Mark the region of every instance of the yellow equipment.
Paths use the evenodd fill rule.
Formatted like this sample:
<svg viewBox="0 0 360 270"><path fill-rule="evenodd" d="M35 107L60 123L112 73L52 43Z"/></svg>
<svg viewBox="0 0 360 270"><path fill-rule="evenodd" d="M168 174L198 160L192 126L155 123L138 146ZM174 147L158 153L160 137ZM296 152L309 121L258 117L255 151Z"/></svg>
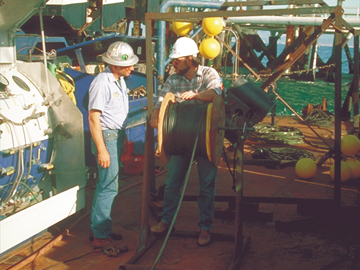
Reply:
<svg viewBox="0 0 360 270"><path fill-rule="evenodd" d="M174 21L172 24L172 29L177 35L181 36L185 36L192 30L193 24L189 22L184 22Z"/></svg>
<svg viewBox="0 0 360 270"><path fill-rule="evenodd" d="M350 167L352 172L351 179L355 179L360 177L360 161L352 157L350 158L349 158L345 161Z"/></svg>
<svg viewBox="0 0 360 270"><path fill-rule="evenodd" d="M341 151L344 155L348 156L352 156L356 154L360 151L360 140L354 135L345 135L341 140Z"/></svg>
<svg viewBox="0 0 360 270"><path fill-rule="evenodd" d="M341 182L344 182L350 180L352 176L352 172L351 168L345 161L341 161ZM335 163L331 166L330 171L330 175L332 179L333 181L334 179L334 171Z"/></svg>
<svg viewBox="0 0 360 270"><path fill-rule="evenodd" d="M222 18L218 17L207 17L209 18L205 18L202 23L202 26L204 33L210 36L215 36L219 34L223 30L224 24Z"/></svg>
<svg viewBox="0 0 360 270"><path fill-rule="evenodd" d="M304 179L308 179L314 176L317 171L317 169L316 162L313 160L309 158L301 158L296 164L295 169L296 173L300 178Z"/></svg>
<svg viewBox="0 0 360 270"><path fill-rule="evenodd" d="M213 59L217 57L220 53L221 48L219 42L212 37L210 37L205 39L200 43L199 48L199 50L202 56L207 59Z"/></svg>

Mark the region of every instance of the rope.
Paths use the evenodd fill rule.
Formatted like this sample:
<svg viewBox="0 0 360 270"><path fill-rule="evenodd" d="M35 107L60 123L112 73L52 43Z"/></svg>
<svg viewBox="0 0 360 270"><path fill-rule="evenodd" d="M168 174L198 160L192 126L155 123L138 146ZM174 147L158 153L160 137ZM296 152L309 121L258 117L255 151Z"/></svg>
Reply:
<svg viewBox="0 0 360 270"><path fill-rule="evenodd" d="M236 148L234 152L233 163L233 170L231 169L228 161L227 154L225 151L224 146L223 148L223 153L226 164L230 173L232 177L233 182L232 183L232 187L231 187L234 192L236 192L236 179L235 175L236 159Z"/></svg>
<svg viewBox="0 0 360 270"><path fill-rule="evenodd" d="M75 94L74 96L75 88L75 84L73 80L70 76L66 74L61 72L62 71L57 70L56 78L57 78L60 84L64 90L68 95L72 101L75 105L77 104ZM69 80L72 82L71 84L69 81Z"/></svg>
<svg viewBox="0 0 360 270"><path fill-rule="evenodd" d="M116 257L121 253L129 252L128 251L128 247L126 246L124 246L119 248L111 247L104 249L103 250L104 253L107 254L108 257Z"/></svg>

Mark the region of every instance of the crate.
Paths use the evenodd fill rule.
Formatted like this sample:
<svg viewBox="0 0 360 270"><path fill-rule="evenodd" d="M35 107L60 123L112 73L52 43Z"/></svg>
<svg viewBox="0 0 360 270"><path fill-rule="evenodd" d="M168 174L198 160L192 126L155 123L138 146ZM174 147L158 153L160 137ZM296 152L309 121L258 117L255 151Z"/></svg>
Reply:
<svg viewBox="0 0 360 270"><path fill-rule="evenodd" d="M144 167L144 156L140 155L132 154L133 155L128 155L125 157L123 162L124 166L124 173L129 174L136 175L140 175L143 173Z"/></svg>
<svg viewBox="0 0 360 270"><path fill-rule="evenodd" d="M130 141L128 143L128 150L129 150L127 154L122 156L121 159L122 164L123 162L123 172L126 174L136 175L140 175L143 173L144 167L143 163L144 159L143 155L134 154L134 150L133 143L134 142Z"/></svg>

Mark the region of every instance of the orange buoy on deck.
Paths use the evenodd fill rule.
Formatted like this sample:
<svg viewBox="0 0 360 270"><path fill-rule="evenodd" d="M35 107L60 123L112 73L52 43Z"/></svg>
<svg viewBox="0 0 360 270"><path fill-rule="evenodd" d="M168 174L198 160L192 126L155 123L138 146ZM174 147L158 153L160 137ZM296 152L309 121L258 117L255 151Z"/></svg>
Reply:
<svg viewBox="0 0 360 270"><path fill-rule="evenodd" d="M345 162L350 166L352 174L351 175L351 179L356 179L360 177L360 161L353 157L349 157Z"/></svg>
<svg viewBox="0 0 360 270"><path fill-rule="evenodd" d="M354 135L352 135L348 134L341 139L341 151L344 155L348 156L352 156L356 154L360 151L360 140Z"/></svg>
<svg viewBox="0 0 360 270"><path fill-rule="evenodd" d="M341 161L341 182L344 182L349 180L350 178L351 180L352 172L351 167L344 161ZM335 177L334 175L334 171L335 163L331 166L330 171L330 175L332 179L333 181Z"/></svg>

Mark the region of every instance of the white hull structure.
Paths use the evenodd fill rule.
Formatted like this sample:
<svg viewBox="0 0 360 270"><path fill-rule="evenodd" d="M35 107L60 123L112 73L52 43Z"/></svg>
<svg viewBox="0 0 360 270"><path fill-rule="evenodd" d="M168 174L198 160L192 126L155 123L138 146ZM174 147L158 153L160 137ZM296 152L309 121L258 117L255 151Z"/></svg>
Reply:
<svg viewBox="0 0 360 270"><path fill-rule="evenodd" d="M0 256L25 241L85 207L86 166L85 168L83 115L66 93L58 81L50 72L45 64L40 62L24 63L16 61L16 49L14 43L14 33L21 24L36 11L42 0L24 1L20 0L5 3L0 10L0 36L1 40L0 53L0 62ZM19 6L24 7L19 10Z"/></svg>

